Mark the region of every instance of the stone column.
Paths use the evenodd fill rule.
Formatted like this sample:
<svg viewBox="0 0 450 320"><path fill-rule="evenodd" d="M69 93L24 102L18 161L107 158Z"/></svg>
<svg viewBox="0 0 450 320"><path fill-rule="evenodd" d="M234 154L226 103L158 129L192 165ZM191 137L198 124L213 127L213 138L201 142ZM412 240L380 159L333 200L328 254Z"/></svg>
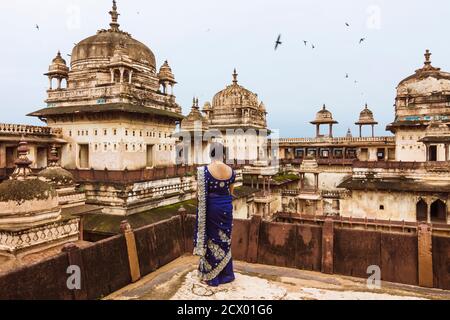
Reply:
<svg viewBox="0 0 450 320"><path fill-rule="evenodd" d="M332 218L326 218L323 225L322 230L322 253L321 270L323 273L332 274L334 270L333 269L333 259L334 241L333 243L334 235L334 223Z"/></svg>
<svg viewBox="0 0 450 320"><path fill-rule="evenodd" d="M131 85L132 81L133 70L130 70L129 75L129 85L130 83Z"/></svg>
<svg viewBox="0 0 450 320"><path fill-rule="evenodd" d="M372 123L372 139L374 136L374 126Z"/></svg>
<svg viewBox="0 0 450 320"><path fill-rule="evenodd" d="M57 78L57 88L60 89L61 89L61 78Z"/></svg>
<svg viewBox="0 0 450 320"><path fill-rule="evenodd" d="M329 124L329 137L333 137L333 124Z"/></svg>
<svg viewBox="0 0 450 320"><path fill-rule="evenodd" d="M318 124L316 124L316 137L319 137L320 133L320 125Z"/></svg>
<svg viewBox="0 0 450 320"><path fill-rule="evenodd" d="M359 125L359 136L361 139L362 135L362 125Z"/></svg>
<svg viewBox="0 0 450 320"><path fill-rule="evenodd" d="M114 79L115 81L114 76L114 69L110 69L111 79L111 83L114 83Z"/></svg>
<svg viewBox="0 0 450 320"><path fill-rule="evenodd" d="M52 87L52 79L53 78L49 77L49 90L50 90L54 89Z"/></svg>
<svg viewBox="0 0 450 320"><path fill-rule="evenodd" d="M124 79L124 73L125 69L122 67L118 70L120 70L120 83L123 83Z"/></svg>
<svg viewBox="0 0 450 320"><path fill-rule="evenodd" d="M418 226L418 271L419 285L423 287L433 287L433 276L432 253L432 231L430 225L421 222Z"/></svg>
<svg viewBox="0 0 450 320"><path fill-rule="evenodd" d="M120 228L120 232L125 235L124 236L126 243L127 248L131 279L133 283L139 280L141 276L140 273L140 269L134 233L130 225L127 220L121 222Z"/></svg>

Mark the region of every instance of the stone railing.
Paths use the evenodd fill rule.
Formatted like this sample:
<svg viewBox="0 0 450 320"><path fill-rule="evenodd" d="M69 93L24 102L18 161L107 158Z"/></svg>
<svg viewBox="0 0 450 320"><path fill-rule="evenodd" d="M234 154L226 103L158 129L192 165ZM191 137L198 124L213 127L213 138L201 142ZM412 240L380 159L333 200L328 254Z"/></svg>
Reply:
<svg viewBox="0 0 450 320"><path fill-rule="evenodd" d="M174 102L173 96L161 94L138 88L133 85L124 83L101 87L89 88L71 89L48 91L48 96L47 103L50 104L64 100L71 100L86 99L86 98L94 100L99 99L105 99L104 103L110 103L106 97L113 97L123 95L129 96L133 95L142 100L150 100L157 103L145 106L148 106L159 109L171 110L171 108L162 108L160 104L173 104ZM178 110L174 110L174 112L178 112Z"/></svg>
<svg viewBox="0 0 450 320"><path fill-rule="evenodd" d="M271 139L270 141L273 143L283 144L286 143L367 143L376 142L391 143L395 143L395 137L383 136L379 137L337 137L329 138L331 137L308 138L289 138Z"/></svg>
<svg viewBox="0 0 450 320"><path fill-rule="evenodd" d="M37 126L17 124L10 124L0 123L0 134L24 135L28 134L35 135L49 136L62 134L62 130L59 128L54 128L41 126Z"/></svg>
<svg viewBox="0 0 450 320"><path fill-rule="evenodd" d="M374 162L370 161L354 161L353 164L354 171L358 171L358 169L374 169L397 170L414 170L423 169L429 171L450 171L450 162L446 161L426 162L413 162L391 161L378 161Z"/></svg>

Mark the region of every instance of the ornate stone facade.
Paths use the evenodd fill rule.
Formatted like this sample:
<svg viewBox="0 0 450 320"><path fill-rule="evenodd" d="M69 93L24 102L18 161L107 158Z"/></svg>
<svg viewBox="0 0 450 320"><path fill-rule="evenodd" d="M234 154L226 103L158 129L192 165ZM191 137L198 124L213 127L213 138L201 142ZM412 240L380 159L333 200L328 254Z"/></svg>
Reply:
<svg viewBox="0 0 450 320"><path fill-rule="evenodd" d="M114 0L110 14L112 18L109 29L98 30L97 34L80 41L72 50L70 69L59 53L50 66L47 75L51 81L56 78L58 82L56 88L51 84L48 91L47 108L29 114L38 117L53 128L61 128L63 137L68 143L62 147L62 164L65 168L122 170L126 168L130 170L140 169L148 167L173 165L175 152L175 142L171 135L175 129L176 121L182 120L181 107L176 103L172 88L176 83L172 71L166 61L157 74L155 56L150 49L119 28L117 7ZM65 79L67 86L61 86ZM170 86L172 91L166 90Z"/></svg>

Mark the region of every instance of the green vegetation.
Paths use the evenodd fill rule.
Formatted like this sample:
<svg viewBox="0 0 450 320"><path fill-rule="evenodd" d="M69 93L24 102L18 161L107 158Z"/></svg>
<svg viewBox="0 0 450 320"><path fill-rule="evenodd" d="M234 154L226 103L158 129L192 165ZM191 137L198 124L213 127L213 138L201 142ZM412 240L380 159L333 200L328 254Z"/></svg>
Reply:
<svg viewBox="0 0 450 320"><path fill-rule="evenodd" d="M275 182L282 183L284 182L295 181L299 180L299 176L289 173L279 173L272 178Z"/></svg>

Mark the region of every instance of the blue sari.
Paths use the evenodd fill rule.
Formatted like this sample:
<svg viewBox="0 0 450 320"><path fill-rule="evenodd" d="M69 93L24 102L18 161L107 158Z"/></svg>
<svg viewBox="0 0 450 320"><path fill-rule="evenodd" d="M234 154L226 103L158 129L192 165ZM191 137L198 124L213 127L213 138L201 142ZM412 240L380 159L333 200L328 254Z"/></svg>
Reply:
<svg viewBox="0 0 450 320"><path fill-rule="evenodd" d="M206 166L198 168L197 174L198 188L198 203L197 216L194 234L194 255L198 255L200 259L198 270L200 279L204 281L211 286L217 286L221 284L232 282L235 278L233 270L233 265L231 253L231 238L233 215L232 197L230 193L230 186L235 182L235 172L233 171L231 178L226 180L220 180L213 177Z"/></svg>

